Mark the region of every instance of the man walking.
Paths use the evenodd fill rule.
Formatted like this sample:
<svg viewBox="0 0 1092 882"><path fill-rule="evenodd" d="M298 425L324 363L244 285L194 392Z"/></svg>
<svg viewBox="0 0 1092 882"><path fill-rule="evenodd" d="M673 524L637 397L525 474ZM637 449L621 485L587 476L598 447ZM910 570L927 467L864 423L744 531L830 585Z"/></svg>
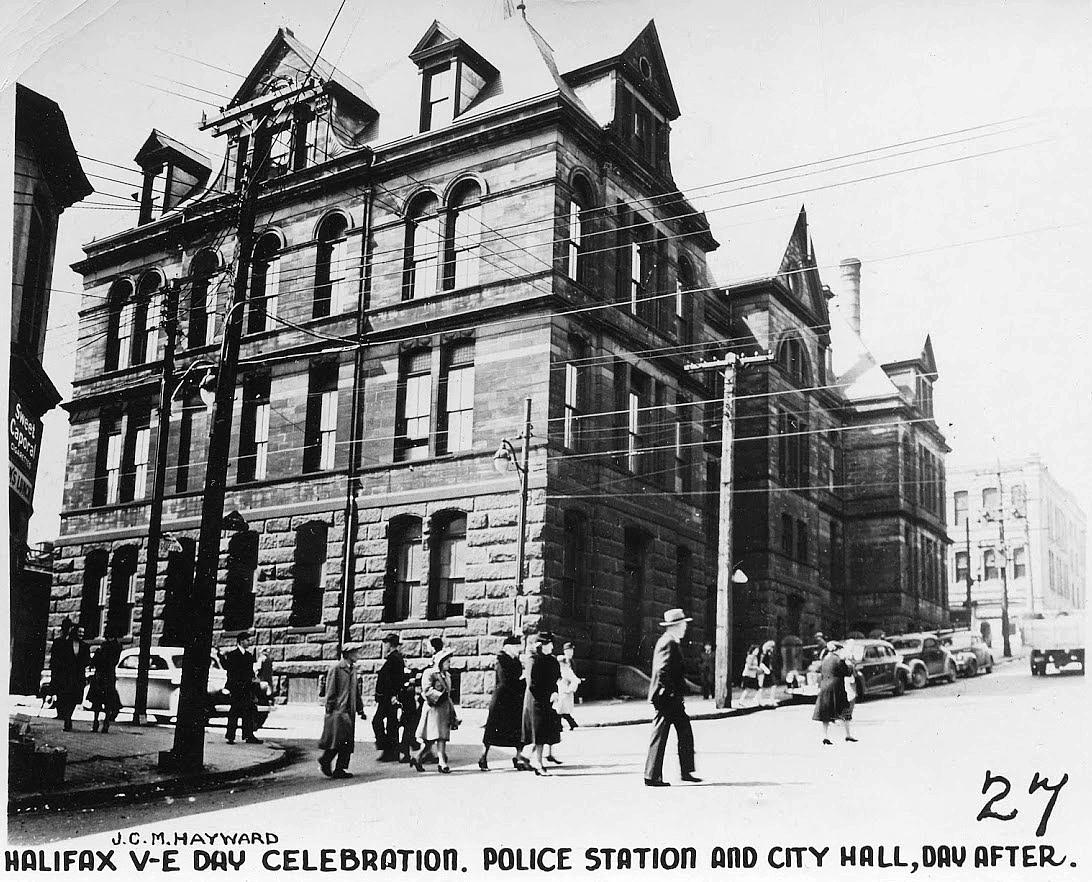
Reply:
<svg viewBox="0 0 1092 882"><path fill-rule="evenodd" d="M362 698L360 692L360 682L354 667L362 644L348 641L342 647L340 660L331 667L327 675L324 726L318 746L322 753L318 761L322 773L327 777L341 779L354 777L347 769L355 744L355 722L362 709ZM336 758L336 764L332 769L331 764Z"/></svg>
<svg viewBox="0 0 1092 882"><path fill-rule="evenodd" d="M656 711L644 774L645 786L658 787L670 786L663 779L663 764L670 727L675 726L682 781L701 782L694 774L695 767L694 744L690 720L684 708L684 696L687 690L683 667L683 656L680 644L691 618L685 616L683 610L675 608L667 611L660 625L665 629L654 649L649 695L649 699Z"/></svg>
<svg viewBox="0 0 1092 882"><path fill-rule="evenodd" d="M249 631L243 631L236 635L236 645L221 657L227 678L226 687L230 696L230 706L227 724L226 741L229 745L235 743L237 725L241 722L243 739L246 743L255 744L263 743L255 734L255 723L257 715L257 709L254 696L255 680L254 669L257 657L249 649L252 636Z"/></svg>
<svg viewBox="0 0 1092 882"><path fill-rule="evenodd" d="M377 709L372 723L377 747L381 752L379 762L397 762L399 758L399 734L398 705L399 695L404 685L405 673L405 663L399 649L400 641L399 635L391 633L383 637L383 643L387 645L387 655L377 675L375 691Z"/></svg>

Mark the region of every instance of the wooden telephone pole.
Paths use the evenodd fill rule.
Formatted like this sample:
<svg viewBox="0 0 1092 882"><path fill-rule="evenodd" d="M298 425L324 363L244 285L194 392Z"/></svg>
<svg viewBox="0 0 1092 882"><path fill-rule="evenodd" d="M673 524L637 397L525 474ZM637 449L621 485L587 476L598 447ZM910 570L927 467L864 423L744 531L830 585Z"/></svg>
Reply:
<svg viewBox="0 0 1092 882"><path fill-rule="evenodd" d="M685 366L687 372L723 369L722 424L718 534L717 597L716 609L714 692L716 708L731 708L733 609L732 586L735 573L732 546L731 510L733 479L733 416L737 366L771 362L772 355L741 356L730 352L724 358L699 362Z"/></svg>

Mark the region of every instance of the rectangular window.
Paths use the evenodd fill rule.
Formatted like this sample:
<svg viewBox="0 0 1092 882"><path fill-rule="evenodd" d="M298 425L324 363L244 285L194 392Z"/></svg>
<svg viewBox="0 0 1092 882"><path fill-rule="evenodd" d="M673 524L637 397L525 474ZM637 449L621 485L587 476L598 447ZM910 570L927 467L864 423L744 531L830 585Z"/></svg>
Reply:
<svg viewBox="0 0 1092 882"><path fill-rule="evenodd" d="M967 518L968 508L968 491L956 491L953 496L954 506L954 524L958 526L963 524Z"/></svg>
<svg viewBox="0 0 1092 882"><path fill-rule="evenodd" d="M340 238L331 243L330 250L330 262L329 266L330 280L331 309L333 314L340 314L353 308L354 304L352 295L348 251L348 242L346 238Z"/></svg>
<svg viewBox="0 0 1092 882"><path fill-rule="evenodd" d="M969 574L969 557L967 551L955 552L955 580L962 585L965 585Z"/></svg>
<svg viewBox="0 0 1092 882"><path fill-rule="evenodd" d="M183 408L179 422L177 463L175 474L175 491L181 493L188 491L192 439L193 413L191 409Z"/></svg>
<svg viewBox="0 0 1092 882"><path fill-rule="evenodd" d="M779 480L784 487L806 491L808 482L808 463L807 424L787 411L780 411L778 415L779 453Z"/></svg>
<svg viewBox="0 0 1092 882"><path fill-rule="evenodd" d="M563 443L565 448L569 450L576 450L578 446L580 410L580 368L570 361L565 366L565 390L563 424ZM578 351L574 348L574 354Z"/></svg>
<svg viewBox="0 0 1092 882"><path fill-rule="evenodd" d="M640 400L637 392L631 390L628 395L627 418L627 466L630 472L637 473L639 464L640 434L640 425L639 421L640 409Z"/></svg>
<svg viewBox="0 0 1092 882"><path fill-rule="evenodd" d="M443 424L439 441L440 452L452 453L472 449L472 435L474 396L474 343L463 343L452 347L448 353L448 363L441 381L444 403L442 414Z"/></svg>
<svg viewBox="0 0 1092 882"><path fill-rule="evenodd" d="M305 473L334 469L336 451L338 390L338 366L336 362L320 362L312 365L309 376L305 430L303 468Z"/></svg>
<svg viewBox="0 0 1092 882"><path fill-rule="evenodd" d="M439 215L420 219L412 230L411 257L410 271L411 275L411 282L409 287L410 299L424 298L435 295L438 290L441 240Z"/></svg>
<svg viewBox="0 0 1092 882"><path fill-rule="evenodd" d="M635 241L630 243L629 256L630 260L629 281L629 304L631 315L638 315L643 294L642 276L641 272L642 260L642 249L640 243Z"/></svg>
<svg viewBox="0 0 1092 882"><path fill-rule="evenodd" d="M983 553L983 581L992 581L999 578L999 574L995 550L991 549L986 549Z"/></svg>
<svg viewBox="0 0 1092 882"><path fill-rule="evenodd" d="M582 224L580 216L580 206L571 200L569 204L568 229L568 276L575 281L580 281L580 252L582 244Z"/></svg>
<svg viewBox="0 0 1092 882"><path fill-rule="evenodd" d="M1026 578L1027 573L1026 550L1024 547L1016 547L1013 552L1013 579L1019 579Z"/></svg>
<svg viewBox="0 0 1092 882"><path fill-rule="evenodd" d="M455 115L454 104L454 64L425 72L423 85L421 131L431 131L451 123Z"/></svg>
<svg viewBox="0 0 1092 882"><path fill-rule="evenodd" d="M120 311L117 348L117 369L130 367L132 355L135 312L135 305L132 301L123 305Z"/></svg>
<svg viewBox="0 0 1092 882"><path fill-rule="evenodd" d="M123 435L116 431L108 435L106 441L106 496L105 503L110 504L117 503L120 499L120 483L123 445Z"/></svg>
<svg viewBox="0 0 1092 882"><path fill-rule="evenodd" d="M992 513L996 514L996 510L998 506L999 496L998 488L994 487L982 488L981 498L983 507L987 513Z"/></svg>
<svg viewBox="0 0 1092 882"><path fill-rule="evenodd" d="M269 143L266 149L268 153L263 179L271 179L282 176L290 171L293 148L291 128L289 124L269 132ZM255 162L261 162L261 156L257 156Z"/></svg>
<svg viewBox="0 0 1092 882"><path fill-rule="evenodd" d="M137 429L135 433L133 462L134 470L134 499L143 499L148 493L147 483L149 458L150 429L147 425Z"/></svg>
<svg viewBox="0 0 1092 882"><path fill-rule="evenodd" d="M320 431L320 470L329 470L334 468L336 446L338 393L336 389L323 392L321 398Z"/></svg>
<svg viewBox="0 0 1092 882"><path fill-rule="evenodd" d="M431 351L427 349L404 355L402 359L399 395L400 405L396 419L396 460L418 460L427 458L431 424Z"/></svg>
<svg viewBox="0 0 1092 882"><path fill-rule="evenodd" d="M217 286L209 280L204 307L205 311L205 322L203 339L193 341L192 346L212 345L216 340L218 310Z"/></svg>
<svg viewBox="0 0 1092 882"><path fill-rule="evenodd" d="M690 404L684 399L679 399L676 403L674 425L675 490L679 493L687 493L691 491L689 451L686 427L689 417L686 411Z"/></svg>
<svg viewBox="0 0 1092 882"><path fill-rule="evenodd" d="M270 403L270 385L268 377L250 379L244 382L243 400L240 424L240 447L237 480L241 482L264 479L267 473Z"/></svg>
<svg viewBox="0 0 1092 882"><path fill-rule="evenodd" d="M808 564L809 542L808 526L806 522L802 520L798 520L796 524L796 553L800 563Z"/></svg>
<svg viewBox="0 0 1092 882"><path fill-rule="evenodd" d="M452 247L452 258L454 265L454 288L459 289L479 285L480 254L482 223L482 206L479 202L474 204L463 206L455 214Z"/></svg>
<svg viewBox="0 0 1092 882"><path fill-rule="evenodd" d="M422 535L420 521L404 527L397 547L394 621L409 619L425 606L421 589L422 555Z"/></svg>
<svg viewBox="0 0 1092 882"><path fill-rule="evenodd" d="M161 294L157 292L150 296L147 306L144 349L144 363L155 362L158 358L160 324Z"/></svg>
<svg viewBox="0 0 1092 882"><path fill-rule="evenodd" d="M784 555L791 558L793 554L793 519L787 514L781 514L781 550Z"/></svg>

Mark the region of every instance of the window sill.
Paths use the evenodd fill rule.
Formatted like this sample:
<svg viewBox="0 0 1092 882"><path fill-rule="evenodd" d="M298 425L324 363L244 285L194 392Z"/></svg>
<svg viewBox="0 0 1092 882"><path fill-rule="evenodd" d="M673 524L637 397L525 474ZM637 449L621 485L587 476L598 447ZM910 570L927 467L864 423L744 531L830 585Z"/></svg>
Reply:
<svg viewBox="0 0 1092 882"><path fill-rule="evenodd" d="M385 632L398 631L427 631L439 628L457 628L466 626L467 620L465 616L455 616L441 619L409 619L393 622L380 622L380 629Z"/></svg>
<svg viewBox="0 0 1092 882"><path fill-rule="evenodd" d="M326 633L326 628L320 625L318 626L309 626L289 627L286 632L291 635L324 634Z"/></svg>

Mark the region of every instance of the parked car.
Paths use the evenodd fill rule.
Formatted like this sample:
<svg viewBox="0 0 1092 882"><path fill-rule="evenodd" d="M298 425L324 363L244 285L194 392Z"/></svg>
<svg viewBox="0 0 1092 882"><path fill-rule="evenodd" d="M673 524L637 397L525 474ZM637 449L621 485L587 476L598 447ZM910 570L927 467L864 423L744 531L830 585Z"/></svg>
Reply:
<svg viewBox="0 0 1092 882"><path fill-rule="evenodd" d="M1084 634L1084 620L1082 615L1062 612L1048 616L1041 614L1026 619L1022 624L1023 644L1030 649L1030 667L1032 675L1046 676L1049 671L1078 670L1083 675L1085 671Z"/></svg>
<svg viewBox="0 0 1092 882"><path fill-rule="evenodd" d="M924 688L931 680L944 679L954 683L958 675L957 665L948 650L934 633L912 633L889 638L889 642L910 670L910 683L915 688Z"/></svg>
<svg viewBox="0 0 1092 882"><path fill-rule="evenodd" d="M161 722L168 722L177 716L184 650L179 647L156 646L150 649L147 706L147 713ZM133 647L122 651L117 667L117 687L123 710L132 710L135 704L137 671L139 662L139 648ZM214 652L210 658L207 711L209 717L225 717L230 709L230 699L226 687L226 674ZM255 696L258 706L257 727L264 725L272 709L271 690L267 683L258 682ZM90 703L85 696L84 707L89 710Z"/></svg>
<svg viewBox="0 0 1092 882"><path fill-rule="evenodd" d="M899 696L905 691L910 681L910 669L903 663L894 649L888 641L873 639L850 639L843 642L843 656L854 669L858 701L887 691ZM814 701L818 692L819 660L815 659L808 667L802 682L796 682L790 686L789 692L793 699L803 701Z"/></svg>
<svg viewBox="0 0 1092 882"><path fill-rule="evenodd" d="M956 664L958 673L965 677L974 677L981 671L992 673L994 662L992 652L981 636L971 631L956 631L940 636L941 642L948 650Z"/></svg>

